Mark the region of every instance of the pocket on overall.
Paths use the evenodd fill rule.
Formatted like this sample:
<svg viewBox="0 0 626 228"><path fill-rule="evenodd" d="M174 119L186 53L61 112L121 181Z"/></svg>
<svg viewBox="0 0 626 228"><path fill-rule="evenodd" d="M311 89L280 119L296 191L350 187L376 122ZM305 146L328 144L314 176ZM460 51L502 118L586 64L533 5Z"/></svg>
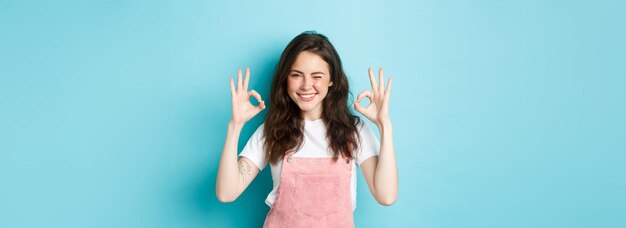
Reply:
<svg viewBox="0 0 626 228"><path fill-rule="evenodd" d="M298 174L296 177L295 190L293 204L294 202L294 207L298 212L311 217L318 218L333 214L338 213L341 205L340 198L340 187L341 175L314 175Z"/></svg>

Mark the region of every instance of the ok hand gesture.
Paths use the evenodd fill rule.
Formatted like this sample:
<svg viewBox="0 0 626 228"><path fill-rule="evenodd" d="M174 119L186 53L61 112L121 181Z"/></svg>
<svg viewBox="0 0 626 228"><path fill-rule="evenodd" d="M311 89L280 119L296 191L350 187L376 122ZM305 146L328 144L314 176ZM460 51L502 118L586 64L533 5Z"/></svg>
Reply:
<svg viewBox="0 0 626 228"><path fill-rule="evenodd" d="M236 89L233 78L230 78L230 85L232 100L232 113L231 122L239 124L244 124L256 115L266 107L259 93L254 90L248 91L249 76L250 72L249 68L247 66L245 78L242 84L242 71L240 68L238 71L237 85ZM259 106L254 106L250 101L250 96L253 96L259 102Z"/></svg>
<svg viewBox="0 0 626 228"><path fill-rule="evenodd" d="M384 77L382 68L379 69L379 79L377 84L375 79L371 68L369 68L368 71L371 84L372 88L372 92L366 90L362 92L358 95L357 100L353 103L356 110L378 126L380 127L385 124L390 124L389 113L388 109L389 103L390 92L391 90L392 78L389 78L386 89L385 90L384 83ZM365 96L372 102L366 107L362 107L360 103Z"/></svg>

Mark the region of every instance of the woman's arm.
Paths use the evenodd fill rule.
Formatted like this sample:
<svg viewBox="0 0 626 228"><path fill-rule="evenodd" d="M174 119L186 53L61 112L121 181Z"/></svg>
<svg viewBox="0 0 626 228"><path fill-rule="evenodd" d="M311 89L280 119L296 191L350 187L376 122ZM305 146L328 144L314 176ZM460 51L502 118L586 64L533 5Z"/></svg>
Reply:
<svg viewBox="0 0 626 228"><path fill-rule="evenodd" d="M244 157L237 158L237 147L239 136L243 126L232 122L229 122L228 131L219 165L216 183L216 193L218 200L225 203L232 202L238 198L260 171L248 158Z"/></svg>
<svg viewBox="0 0 626 228"><path fill-rule="evenodd" d="M218 169L216 181L216 195L219 201L224 202L232 202L238 198L260 171L248 158L244 157L237 159L237 154L238 150L237 146L241 131L245 123L265 108L264 102L256 91L252 90L248 92L247 90L249 79L249 70L247 67L246 72L245 81L242 82L242 73L240 69L238 72L238 83L236 89L232 77L230 82L232 101L232 117L228 125L228 130ZM251 96L255 97L259 102L259 106L253 106L249 100Z"/></svg>
<svg viewBox="0 0 626 228"><path fill-rule="evenodd" d="M376 83L371 67L368 71L372 88L372 92L366 90L359 94L354 104L355 109L377 125L380 133L381 144L380 145L380 152L379 156L374 156L361 163L361 169L370 190L372 194L379 203L383 205L391 205L396 201L398 193L398 176L394 145L393 146L392 126L388 112L392 78L389 78L387 88L384 87L383 72L382 67L379 71L379 82ZM372 102L367 107L363 107L359 104L365 96Z"/></svg>
<svg viewBox="0 0 626 228"><path fill-rule="evenodd" d="M375 199L382 205L390 206L396 201L398 193L398 179L397 166L393 141L391 123L386 126L378 127L381 134L380 155L371 157L365 161L360 166L363 174L370 190Z"/></svg>

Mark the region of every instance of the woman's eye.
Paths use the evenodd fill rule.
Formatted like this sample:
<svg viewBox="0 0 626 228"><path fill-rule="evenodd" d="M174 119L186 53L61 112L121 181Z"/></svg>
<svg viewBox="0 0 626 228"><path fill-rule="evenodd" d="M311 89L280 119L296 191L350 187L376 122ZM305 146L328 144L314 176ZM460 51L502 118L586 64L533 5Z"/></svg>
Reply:
<svg viewBox="0 0 626 228"><path fill-rule="evenodd" d="M314 78L319 79L323 77L320 76L314 76Z"/></svg>
<svg viewBox="0 0 626 228"><path fill-rule="evenodd" d="M301 76L298 74L293 74L290 76L295 77Z"/></svg>

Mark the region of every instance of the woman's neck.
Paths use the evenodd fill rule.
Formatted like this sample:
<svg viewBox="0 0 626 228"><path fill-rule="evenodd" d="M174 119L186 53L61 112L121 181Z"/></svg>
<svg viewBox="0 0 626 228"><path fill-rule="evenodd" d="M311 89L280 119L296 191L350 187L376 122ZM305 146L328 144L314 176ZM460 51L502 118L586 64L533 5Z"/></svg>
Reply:
<svg viewBox="0 0 626 228"><path fill-rule="evenodd" d="M313 110L306 112L302 111L301 113L301 117L305 120L310 121L314 121L319 119L322 118L322 114L321 110Z"/></svg>

